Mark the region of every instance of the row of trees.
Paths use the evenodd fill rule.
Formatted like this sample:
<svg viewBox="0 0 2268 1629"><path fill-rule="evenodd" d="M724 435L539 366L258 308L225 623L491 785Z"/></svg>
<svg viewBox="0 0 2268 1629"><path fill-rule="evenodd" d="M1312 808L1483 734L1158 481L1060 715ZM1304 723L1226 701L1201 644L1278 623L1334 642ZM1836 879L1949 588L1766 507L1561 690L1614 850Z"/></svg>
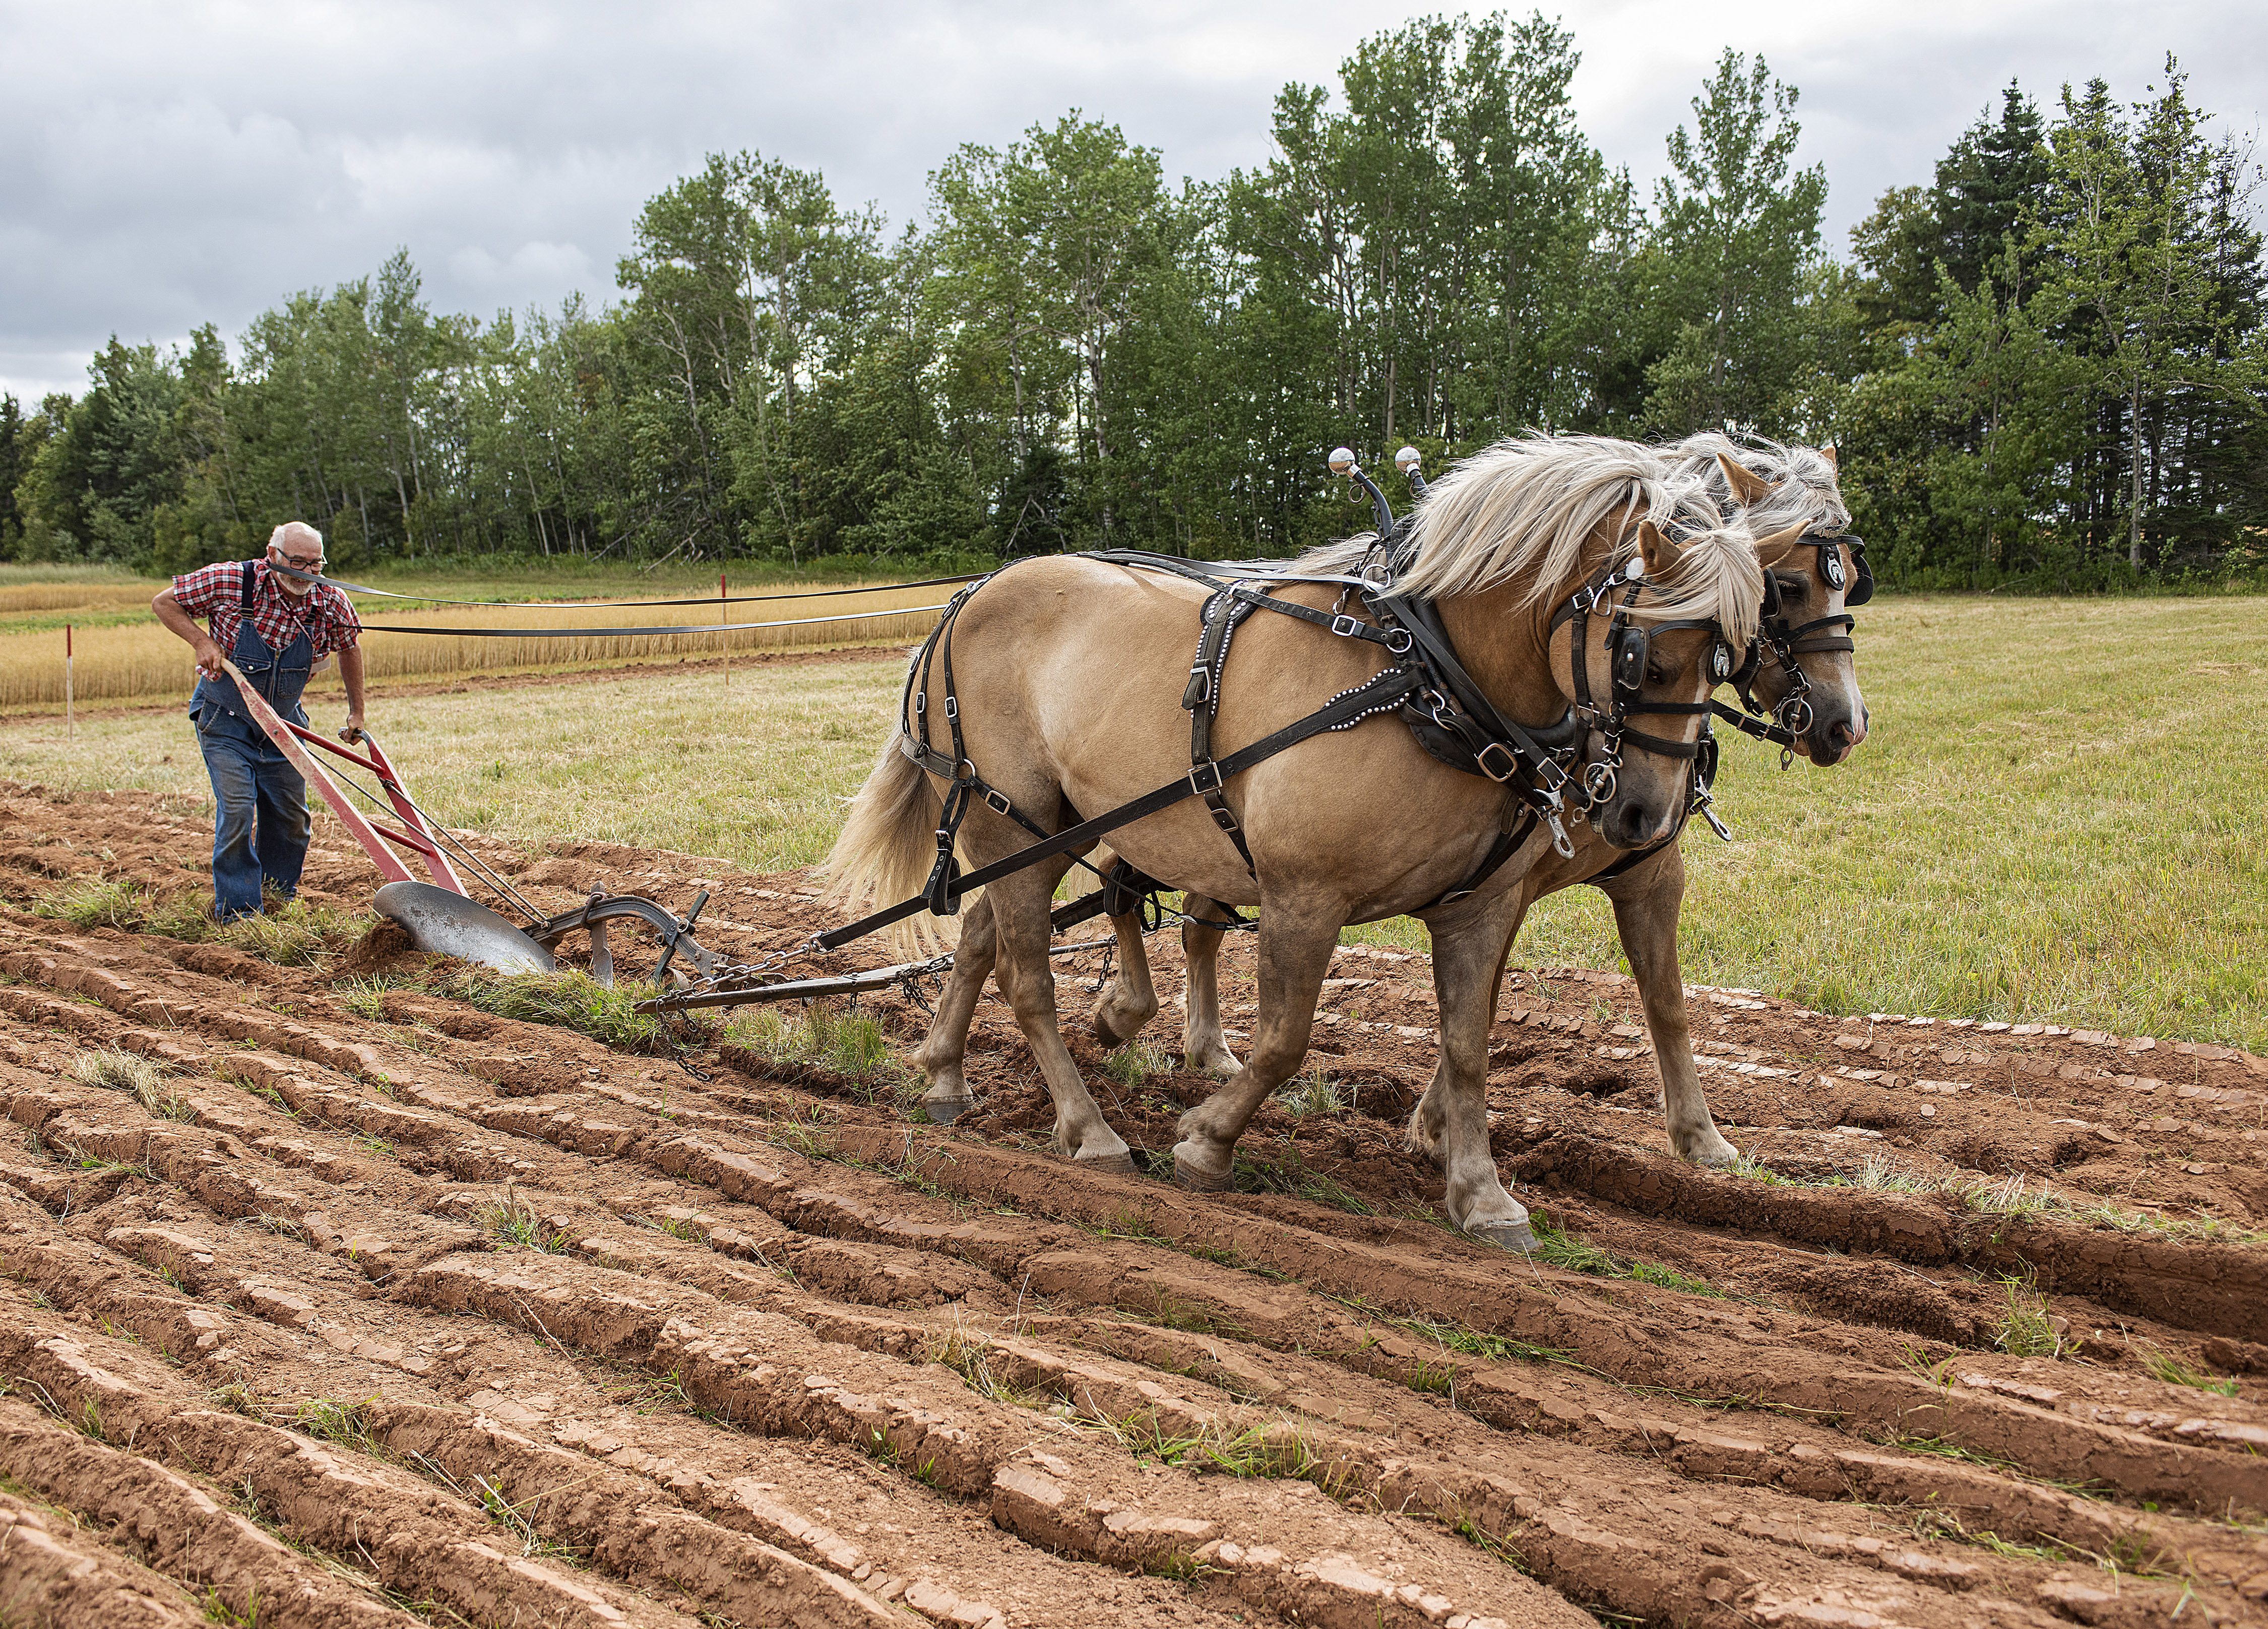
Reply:
<svg viewBox="0 0 2268 1629"><path fill-rule="evenodd" d="M1719 425L1841 447L1847 488L1885 575L1920 583L2088 583L2254 561L2268 513L2268 334L2249 154L2209 136L2177 70L2131 108L2097 81L2044 116L2015 85L1920 185L1886 193L1840 261L1821 244L1825 174L1795 166L1797 92L1728 50L1668 142L1669 172L1648 200L1582 136L1569 98L1573 38L1550 22L1425 19L1360 44L1336 90L1290 84L1276 101L1272 159L1218 184L1167 184L1159 153L1074 112L1003 150L964 145L931 174L928 220L894 234L875 212L843 209L818 174L753 154L716 157L644 207L612 305L476 319L431 311L406 253L370 277L292 297L228 347L210 326L174 352L111 342L81 396L0 406L0 555L115 559L172 569L246 553L284 515L322 525L341 558L505 553L634 557L999 554L1108 545L1216 556L1286 551L1362 524L1319 464L1342 440L1378 456L1411 440L1438 460L1528 427L1664 437Z"/></svg>

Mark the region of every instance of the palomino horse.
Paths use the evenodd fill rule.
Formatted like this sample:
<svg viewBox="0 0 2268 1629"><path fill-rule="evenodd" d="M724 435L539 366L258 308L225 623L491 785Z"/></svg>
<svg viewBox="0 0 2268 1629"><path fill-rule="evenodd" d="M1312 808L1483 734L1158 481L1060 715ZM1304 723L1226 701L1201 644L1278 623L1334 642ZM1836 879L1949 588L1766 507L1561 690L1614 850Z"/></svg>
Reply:
<svg viewBox="0 0 2268 1629"><path fill-rule="evenodd" d="M1684 474L1707 479L1716 495L1745 507L1749 525L1770 539L1758 548L1783 610L1760 629L1752 694L1774 715L1793 693L1806 699L1795 741L1817 765L1838 765L1867 736L1867 713L1845 637L1808 635L1808 628L1843 626L1845 591L1858 577L1858 558L1828 554L1851 520L1828 451L1770 444L1743 444L1712 433L1657 450ZM1499 902L1500 965L1533 902L1580 883L1591 883L1615 903L1615 926L1638 987L1662 1083L1662 1105L1675 1152L1709 1165L1730 1163L1734 1148L1714 1132L1695 1066L1676 939L1685 890L1685 860L1675 839L1653 851L1620 851L1594 833L1585 833L1572 856L1545 855ZM1226 914L1215 901L1184 898L1181 942L1186 965L1186 1016L1182 1049L1189 1067L1226 1077L1239 1068L1221 1027L1216 960ZM1123 971L1094 1011L1094 1026L1108 1045L1127 1040L1158 1010L1138 919L1114 919ZM1410 1141L1430 1151L1437 1142L1449 1058L1446 1045L1441 1067L1410 1122ZM1329 573L1364 541L1353 540L1309 553L1296 565Z"/></svg>
<svg viewBox="0 0 2268 1629"><path fill-rule="evenodd" d="M1471 881L1521 812L1514 788L1438 762L1409 730L1384 722L1314 735L1227 781L1224 825L1184 801L1119 828L1111 847L1146 875L1195 896L1261 907L1259 1001L1251 1056L1211 1097L1181 1118L1175 1178L1204 1192L1232 1186L1234 1143L1261 1103L1295 1072L1306 1051L1321 983L1344 924L1423 912L1434 935L1443 1016L1445 1077L1437 1144L1447 1175L1445 1209L1459 1228L1507 1248L1533 1248L1526 1212L1504 1190L1488 1147L1483 1057L1506 938L1497 920L1550 841L1535 830L1485 880ZM1591 829L1624 849L1646 847L1673 833L1687 805L1697 710L1725 669L1720 639L1740 647L1754 635L1763 584L1754 537L1693 481L1630 444L1573 439L1500 444L1437 482L1412 519L1418 562L1399 588L1430 599L1469 678L1493 707L1532 730L1548 730L1576 698L1613 693L1618 675L1647 708L1686 719L1668 738L1587 725L1580 732ZM982 866L1022 848L1027 828L1054 831L1135 799L1189 761L1182 691L1208 590L1173 576L1071 555L1021 561L970 592L942 633L945 671L917 659L898 726L858 796L827 865L836 898L888 899L916 889L935 855L944 789L909 752L917 715L954 717L961 773L982 774L1028 826L983 802L969 805L958 852ZM971 921L931 1037L946 1041L952 1061L924 1051L932 1112L958 1077L960 1042L985 973L995 971L1052 1095L1056 1152L1102 1170L1130 1170L1129 1148L1096 1107L1061 1039L1048 950L1049 899L1069 861L1059 857L994 881ZM1215 752L1249 744L1386 672L1385 649L1373 639L1322 637L1288 615L1256 613L1241 625L1220 689ZM1611 579L1616 602L1653 631L1609 653L1577 642L1560 608ZM1351 591L1342 584L1272 583L1278 597L1322 613ZM1704 1103L1691 1136L1715 1138Z"/></svg>
<svg viewBox="0 0 2268 1629"><path fill-rule="evenodd" d="M1713 433L1659 450L1683 473L1708 480L1719 496L1744 505L1750 526L1768 534L1759 551L1782 610L1760 630L1752 691L1773 714L1792 693L1807 700L1795 740L1818 765L1839 763L1866 737L1867 713L1858 686L1847 638L1808 630L1844 625L1845 590L1857 579L1858 560L1830 554L1849 522L1830 453L1808 448L1739 444ZM1536 900L1580 882L1596 884L1614 903L1618 934L1638 987L1660 1073L1668 1126L1676 1152L1707 1164L1727 1163L1735 1152L1713 1129L1694 1064L1676 940L1686 872L1675 837L1651 850L1619 850L1592 831L1582 835L1572 857L1546 853L1499 901L1491 930L1503 936L1495 960L1499 969L1528 907ZM1189 1067L1226 1077L1239 1068L1221 1031L1215 961L1228 914L1214 901L1186 898L1182 936L1186 963L1184 1054ZM1093 1023L1107 1044L1129 1039L1157 1009L1138 919L1114 918L1123 971L1094 1010ZM1433 1150L1453 1085L1445 1007L1443 1060L1410 1124L1413 1145ZM1299 568L1327 572L1341 569L1366 540L1352 539L1302 556ZM1479 976L1450 969L1452 979Z"/></svg>

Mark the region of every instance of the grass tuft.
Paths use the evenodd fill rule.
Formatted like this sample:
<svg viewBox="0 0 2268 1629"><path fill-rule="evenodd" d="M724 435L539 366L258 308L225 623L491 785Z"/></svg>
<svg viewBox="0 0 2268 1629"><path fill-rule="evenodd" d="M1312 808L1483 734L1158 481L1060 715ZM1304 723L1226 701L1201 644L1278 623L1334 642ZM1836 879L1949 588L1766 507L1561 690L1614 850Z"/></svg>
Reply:
<svg viewBox="0 0 2268 1629"><path fill-rule="evenodd" d="M2148 1342L2135 1342L2134 1349L2147 1372L2161 1382L2228 1397L2237 1396L2241 1383L2236 1379L2214 1377L2180 1356Z"/></svg>
<svg viewBox="0 0 2268 1629"><path fill-rule="evenodd" d="M145 891L128 884L95 876L68 879L34 904L35 914L64 920L85 930L104 926L131 932L143 925L151 907L151 898Z"/></svg>
<svg viewBox="0 0 2268 1629"><path fill-rule="evenodd" d="M475 1210L472 1218L475 1225L502 1242L549 1253L566 1253L571 1242L566 1233L551 1228L538 1214L531 1201L508 1186L503 1199Z"/></svg>
<svg viewBox="0 0 2268 1629"><path fill-rule="evenodd" d="M740 1047L769 1065L813 1068L838 1077L870 1104L906 1101L919 1093L921 1077L891 1052L888 1036L873 1015L816 1001L793 1017L768 1008L733 1020L725 1028L725 1043Z"/></svg>
<svg viewBox="0 0 2268 1629"><path fill-rule="evenodd" d="M1308 1068L1273 1095L1272 1100L1297 1122L1313 1115L1328 1115L1351 1112L1355 1106L1356 1090L1352 1083L1342 1081L1325 1071L1319 1062L1311 1062Z"/></svg>
<svg viewBox="0 0 2268 1629"><path fill-rule="evenodd" d="M1994 1346L2011 1354L2022 1356L2060 1355L2064 1343L2051 1323L2045 1299L2033 1288L2030 1278L2009 1275L1999 1280L2004 1302L1991 1324Z"/></svg>
<svg viewBox="0 0 2268 1629"><path fill-rule="evenodd" d="M117 1048L80 1053L71 1065L72 1076L85 1085L130 1093L154 1116L179 1122L189 1122L195 1119L196 1110L167 1080L161 1067L149 1059Z"/></svg>
<svg viewBox="0 0 2268 1629"><path fill-rule="evenodd" d="M1137 1089L1152 1075L1167 1072L1172 1065L1164 1052L1152 1043L1138 1038L1114 1049L1105 1056L1102 1066L1104 1074L1127 1090Z"/></svg>
<svg viewBox="0 0 2268 1629"><path fill-rule="evenodd" d="M1559 1229L1532 1214L1529 1222L1538 1243L1533 1258L1542 1264L1587 1275L1642 1281L1683 1293L1729 1299L1727 1292L1702 1280L1659 1264L1622 1258L1572 1233Z"/></svg>
<svg viewBox="0 0 2268 1629"><path fill-rule="evenodd" d="M496 1016L520 1021L552 1024L578 1031L616 1049L649 1053L665 1050L668 1034L658 1016L636 1011L633 994L604 987L578 969L498 977L467 968L455 972L434 987L437 994L462 1002Z"/></svg>

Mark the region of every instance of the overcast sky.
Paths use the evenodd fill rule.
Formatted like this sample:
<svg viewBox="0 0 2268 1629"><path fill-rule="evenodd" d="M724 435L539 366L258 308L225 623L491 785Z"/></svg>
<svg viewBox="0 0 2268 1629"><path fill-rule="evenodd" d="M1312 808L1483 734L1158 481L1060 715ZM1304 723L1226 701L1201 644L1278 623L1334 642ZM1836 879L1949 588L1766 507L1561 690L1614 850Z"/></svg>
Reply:
<svg viewBox="0 0 2268 1629"><path fill-rule="evenodd" d="M582 291L606 299L637 208L714 150L749 149L823 172L843 203L877 202L899 224L920 214L928 172L963 141L998 145L1075 106L1163 151L1167 173L1210 179L1267 161L1271 99L1286 80L1328 83L1355 43L1414 14L1341 0L1086 0L1082 3L652 0L635 8L583 0L133 4L0 0L0 387L25 400L84 386L86 357L110 335L172 343L207 319L230 336L291 291L363 275L406 245L436 308L486 313ZM2197 103L2250 133L2268 105L2268 7L2252 0L1586 0L1545 10L1573 31L1583 61L1572 90L1589 137L1647 182L1662 169L1664 140L1724 47L1758 53L1802 92L1800 163L1826 165L1830 250L1886 186L1929 180L1933 162L2014 75L2046 106L2062 83L2100 74L2129 102L2158 80L2166 50L2182 56Z"/></svg>

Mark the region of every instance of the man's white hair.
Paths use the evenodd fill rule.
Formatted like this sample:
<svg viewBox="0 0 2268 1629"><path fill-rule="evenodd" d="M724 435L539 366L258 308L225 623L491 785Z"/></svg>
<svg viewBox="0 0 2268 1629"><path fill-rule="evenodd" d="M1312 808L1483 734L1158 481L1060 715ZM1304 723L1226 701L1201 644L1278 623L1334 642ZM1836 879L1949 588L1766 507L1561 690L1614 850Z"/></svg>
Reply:
<svg viewBox="0 0 2268 1629"><path fill-rule="evenodd" d="M280 524L272 531L268 546L272 548L281 548L294 541L310 542L320 549L325 545L323 536L318 530L304 522L294 520Z"/></svg>

